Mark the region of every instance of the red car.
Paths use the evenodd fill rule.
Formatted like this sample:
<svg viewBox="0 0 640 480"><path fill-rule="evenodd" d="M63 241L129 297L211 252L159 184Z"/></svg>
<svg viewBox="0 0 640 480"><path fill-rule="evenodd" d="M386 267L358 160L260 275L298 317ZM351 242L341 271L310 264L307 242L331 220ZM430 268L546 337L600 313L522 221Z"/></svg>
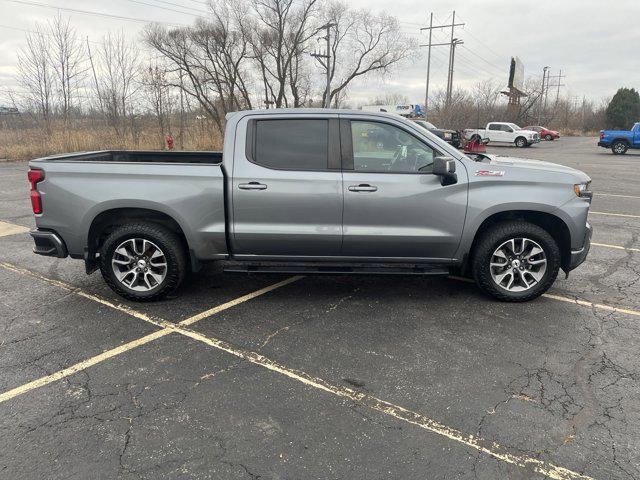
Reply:
<svg viewBox="0 0 640 480"><path fill-rule="evenodd" d="M559 132L550 130L544 127L540 126L528 126L523 128L526 130L530 130L535 131L539 133L540 138L545 140L550 141L561 138Z"/></svg>

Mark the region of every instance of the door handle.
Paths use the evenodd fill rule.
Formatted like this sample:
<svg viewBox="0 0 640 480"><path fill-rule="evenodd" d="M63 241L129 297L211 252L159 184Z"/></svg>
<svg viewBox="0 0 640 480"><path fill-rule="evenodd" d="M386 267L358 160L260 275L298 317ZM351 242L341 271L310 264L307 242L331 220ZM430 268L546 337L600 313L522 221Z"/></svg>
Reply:
<svg viewBox="0 0 640 480"><path fill-rule="evenodd" d="M240 184L239 183L238 188L244 190L266 190L268 185L257 182L252 182Z"/></svg>
<svg viewBox="0 0 640 480"><path fill-rule="evenodd" d="M348 187L348 190L354 192L373 192L377 191L377 187L367 184L361 184L359 185L352 185Z"/></svg>

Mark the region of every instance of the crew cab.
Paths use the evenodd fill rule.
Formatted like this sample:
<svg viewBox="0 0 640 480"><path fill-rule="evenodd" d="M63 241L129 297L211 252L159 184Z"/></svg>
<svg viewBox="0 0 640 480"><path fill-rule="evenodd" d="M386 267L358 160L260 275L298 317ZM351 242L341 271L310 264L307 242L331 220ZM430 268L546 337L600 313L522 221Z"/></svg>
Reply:
<svg viewBox="0 0 640 480"><path fill-rule="evenodd" d="M205 262L221 262L224 270L249 272L392 273L446 276L452 272L473 276L482 290L502 301L525 301L539 296L552 285L560 269L568 272L583 262L590 247L591 227L587 220L591 196L589 176L577 170L550 163L487 155L472 159L409 120L383 113L322 109L238 111L227 116L223 152L135 152L107 151L53 156L30 161L31 198L37 227L32 233L36 254L83 259L88 274L99 268L107 284L121 296L135 300L156 300L177 289L189 270L198 271Z"/></svg>
<svg viewBox="0 0 640 480"><path fill-rule="evenodd" d="M537 131L523 129L514 123L504 122L489 122L484 129L479 128L465 129L464 134L465 139L470 140L474 135L478 135L483 139L489 139L489 143L503 143L513 144L519 148L528 147L540 141L540 137Z"/></svg>
<svg viewBox="0 0 640 480"><path fill-rule="evenodd" d="M560 138L560 133L557 131L551 130L545 127L541 126L526 126L523 130L529 130L537 132L541 139L543 139L547 141L551 141L556 140Z"/></svg>
<svg viewBox="0 0 640 480"><path fill-rule="evenodd" d="M413 120L416 124L424 128L456 148L460 148L461 141L459 132L454 130L440 129L438 128L430 122L423 120L417 119L419 120Z"/></svg>
<svg viewBox="0 0 640 480"><path fill-rule="evenodd" d="M618 155L625 154L628 149L640 149L640 122L637 122L629 131L621 130L601 130L598 143L598 146L611 149L614 154Z"/></svg>

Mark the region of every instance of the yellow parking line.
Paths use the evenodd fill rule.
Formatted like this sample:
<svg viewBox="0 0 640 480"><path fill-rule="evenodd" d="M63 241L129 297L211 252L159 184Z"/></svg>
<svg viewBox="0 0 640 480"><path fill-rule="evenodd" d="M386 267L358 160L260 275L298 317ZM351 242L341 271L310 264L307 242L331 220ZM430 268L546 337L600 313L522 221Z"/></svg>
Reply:
<svg viewBox="0 0 640 480"><path fill-rule="evenodd" d="M592 478L556 465L526 455L514 453L498 443L468 434L462 432L416 412L383 400L371 395L353 390L349 388L333 384L320 378L311 376L303 371L289 368L274 361L258 353L236 347L222 340L210 337L183 327L177 327L177 332L252 363L263 367L314 388L336 396L350 400L368 408L393 417L472 448L502 461L524 468L530 468L537 473L556 480L580 479L587 480Z"/></svg>
<svg viewBox="0 0 640 480"><path fill-rule="evenodd" d="M26 227L3 221L0 221L0 237L29 232L30 229Z"/></svg>
<svg viewBox="0 0 640 480"><path fill-rule="evenodd" d="M619 307L616 307L604 304L591 302L590 301L562 296L548 293L545 293L540 296L547 298L568 303L572 303L581 306L598 309L640 317L640 310L636 310ZM474 280L468 278L451 275L447 278L468 283L475 283Z"/></svg>
<svg viewBox="0 0 640 480"><path fill-rule="evenodd" d="M0 403L30 391L74 374L89 367L169 334L177 330L177 326L173 323L135 310L125 305L117 304L101 297L86 292L65 282L46 277L36 272L5 262L0 262L0 266L10 271L31 277L106 306L152 324L162 329L141 338L102 353L77 364L0 394ZM180 323L190 325L205 318L274 290L297 280L303 277L295 276L258 290L210 309L189 318Z"/></svg>
<svg viewBox="0 0 640 480"><path fill-rule="evenodd" d="M567 297L562 296L553 294L546 293L541 296L555 300L574 304L590 308L625 314L640 317L640 311L636 310L612 306L604 304L592 302L580 299Z"/></svg>
<svg viewBox="0 0 640 480"><path fill-rule="evenodd" d="M592 242L591 245L593 246L609 248L635 252L640 252L640 248L624 247L625 246L606 244Z"/></svg>
<svg viewBox="0 0 640 480"><path fill-rule="evenodd" d="M623 214L619 213L603 212L591 211L590 210L589 215L593 215L612 216L621 217L636 218L640 218L640 215Z"/></svg>
<svg viewBox="0 0 640 480"><path fill-rule="evenodd" d="M47 376L38 379L5 392L0 394L0 403L10 400L18 396L75 374L92 366L155 340L171 333L171 329L162 329L150 334L105 352Z"/></svg>
<svg viewBox="0 0 640 480"><path fill-rule="evenodd" d="M205 318L232 307L279 288L294 282L302 278L302 276L294 276L274 284L235 299L223 304L202 312L179 322L179 325L183 325L186 326L191 325Z"/></svg>
<svg viewBox="0 0 640 480"><path fill-rule="evenodd" d="M85 292L81 289L59 280L52 279L44 276L36 272L5 262L0 261L0 267L23 275L32 277L49 284L63 289L67 291L78 295L109 307L162 328L172 325L170 322L151 316L135 310L125 305L117 304L96 295Z"/></svg>
<svg viewBox="0 0 640 480"><path fill-rule="evenodd" d="M640 196L628 195L617 194L599 193L594 193L595 196L612 197L627 198L640 199Z"/></svg>
<svg viewBox="0 0 640 480"><path fill-rule="evenodd" d="M507 463L530 469L539 474L555 480L594 480L590 477L524 454L514 453L500 444L469 434L448 426L419 413L380 399L374 396L331 383L298 370L289 368L255 352L239 348L222 340L206 336L184 327L205 318L207 313L221 311L221 307L216 307L184 320L177 325L167 322L163 329L68 368L0 395L0 402L63 378L93 365L173 332L178 333L297 381L308 386L342 398L350 400L370 409L395 418L469 447ZM293 277L279 283L226 303L230 307L257 296L258 292L265 293L281 286L291 283L301 277ZM12 271L21 272L25 271L40 279L69 290L70 286L57 280L52 280L24 269L10 265ZM107 301L106 305L120 310L117 305ZM70 287L74 293L81 293L80 289ZM94 295L85 295L86 298L94 299ZM7 263L0 263L0 266L7 268Z"/></svg>

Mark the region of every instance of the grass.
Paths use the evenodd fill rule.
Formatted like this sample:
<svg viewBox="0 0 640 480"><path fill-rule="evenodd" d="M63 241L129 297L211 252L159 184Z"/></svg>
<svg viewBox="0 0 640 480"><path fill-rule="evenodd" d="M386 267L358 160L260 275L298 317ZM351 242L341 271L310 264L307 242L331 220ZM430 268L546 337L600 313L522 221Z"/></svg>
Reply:
<svg viewBox="0 0 640 480"><path fill-rule="evenodd" d="M73 121L71 127L67 128L62 121L53 122L50 135L42 128L32 126L19 128L0 128L0 161L10 161L27 160L50 155L82 151L109 150L165 150L165 137L153 121L138 121L134 128L128 127L125 134L117 134L113 128L86 120L82 121ZM222 150L222 135L200 121L194 121L184 129L183 150ZM174 131L174 150L180 149L180 145L177 131Z"/></svg>

